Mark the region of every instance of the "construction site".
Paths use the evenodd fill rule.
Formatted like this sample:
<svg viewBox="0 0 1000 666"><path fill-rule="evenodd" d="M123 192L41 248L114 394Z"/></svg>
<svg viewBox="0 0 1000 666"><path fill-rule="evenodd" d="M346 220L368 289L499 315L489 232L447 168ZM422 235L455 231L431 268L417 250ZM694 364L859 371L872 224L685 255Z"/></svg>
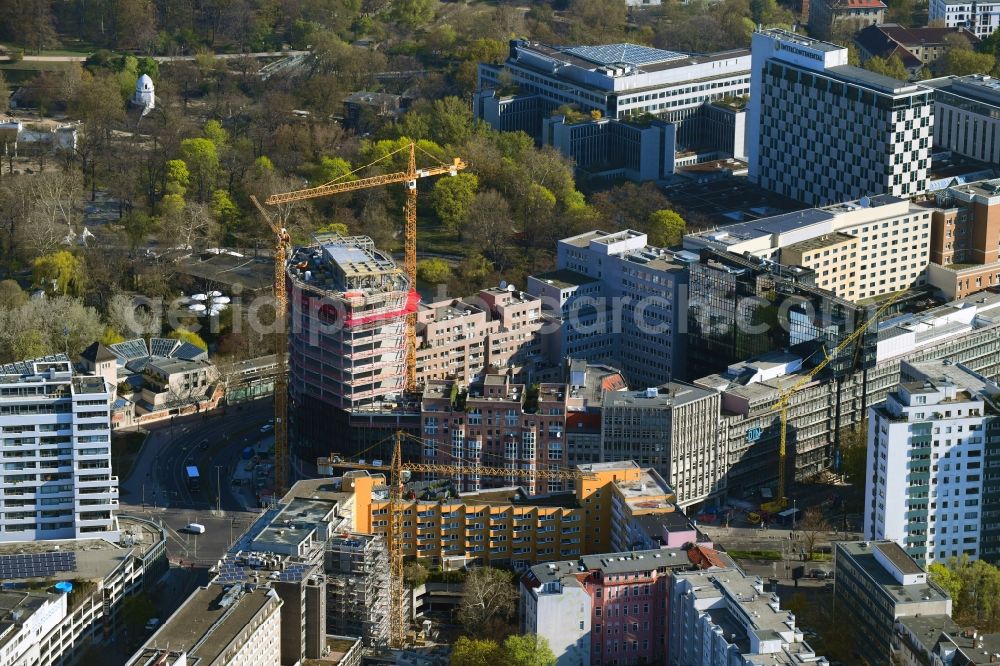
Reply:
<svg viewBox="0 0 1000 666"><path fill-rule="evenodd" d="M291 324L288 337L290 418L298 443L330 443L331 426L345 435L351 428L350 417L386 413L406 413L406 329L408 316L416 311L419 298L406 275L388 255L376 249L370 237L346 237L330 234L316 237L314 245L296 248L286 265ZM379 438L383 438L400 424L391 422ZM411 411L419 412L419 404Z"/></svg>
<svg viewBox="0 0 1000 666"><path fill-rule="evenodd" d="M327 632L336 634L365 637L365 644L369 647L386 645L388 641L389 600L388 595L388 562L384 539L378 536L344 533L333 538L328 542L325 554L325 565L328 592L327 615Z"/></svg>

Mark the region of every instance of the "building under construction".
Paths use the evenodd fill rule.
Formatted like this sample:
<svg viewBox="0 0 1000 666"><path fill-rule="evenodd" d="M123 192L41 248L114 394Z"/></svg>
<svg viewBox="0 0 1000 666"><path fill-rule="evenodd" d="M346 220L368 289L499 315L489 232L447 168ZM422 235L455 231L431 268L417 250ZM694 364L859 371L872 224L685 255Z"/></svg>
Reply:
<svg viewBox="0 0 1000 666"><path fill-rule="evenodd" d="M389 592L387 551L382 537L358 534L345 534L331 538L327 544L324 567L327 581L327 632L341 635L364 636L369 647L383 646L388 642Z"/></svg>
<svg viewBox="0 0 1000 666"><path fill-rule="evenodd" d="M316 235L314 245L297 248L289 257L287 270L290 307L289 330L289 393L295 441L318 452L334 451L352 454L362 443L350 444L355 423L375 419L376 415L405 413L406 351L406 316L416 311L419 298L406 276L388 254L378 250L369 236ZM386 434L403 424L391 417L385 422ZM340 434L335 441L330 433Z"/></svg>

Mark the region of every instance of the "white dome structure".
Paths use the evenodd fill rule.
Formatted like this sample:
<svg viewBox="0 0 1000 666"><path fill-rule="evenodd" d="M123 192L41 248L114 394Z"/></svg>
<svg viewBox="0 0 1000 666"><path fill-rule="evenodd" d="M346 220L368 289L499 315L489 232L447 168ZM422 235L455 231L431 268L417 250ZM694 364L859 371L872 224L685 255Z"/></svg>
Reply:
<svg viewBox="0 0 1000 666"><path fill-rule="evenodd" d="M137 81L134 95L132 102L135 106L142 107L144 114L155 108L155 91L152 79L146 74L142 74Z"/></svg>

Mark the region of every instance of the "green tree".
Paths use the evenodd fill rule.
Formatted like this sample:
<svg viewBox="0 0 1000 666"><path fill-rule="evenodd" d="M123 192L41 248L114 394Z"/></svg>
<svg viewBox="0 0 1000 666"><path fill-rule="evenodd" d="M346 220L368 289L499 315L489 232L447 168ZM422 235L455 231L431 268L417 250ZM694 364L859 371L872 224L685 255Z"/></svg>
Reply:
<svg viewBox="0 0 1000 666"><path fill-rule="evenodd" d="M317 165L313 168L311 180L311 184L315 186L328 183L335 181L340 182L348 182L357 180L357 177L351 173L352 169L351 163L340 157L322 156Z"/></svg>
<svg viewBox="0 0 1000 666"><path fill-rule="evenodd" d="M662 247L668 247L681 243L686 229L686 224L683 218L673 210L663 209L654 212L650 215L646 231L651 245Z"/></svg>
<svg viewBox="0 0 1000 666"><path fill-rule="evenodd" d="M332 222L321 226L316 229L316 233L334 233L342 236L346 236L350 235L349 229L347 225L343 223Z"/></svg>
<svg viewBox="0 0 1000 666"><path fill-rule="evenodd" d="M980 73L990 73L996 65L996 58L990 53L979 53L969 50L951 48L941 60L942 74L961 76Z"/></svg>
<svg viewBox="0 0 1000 666"><path fill-rule="evenodd" d="M464 259L459 266L457 271L463 284L467 286L472 292L494 284L493 278L495 273L493 264L480 253L475 252Z"/></svg>
<svg viewBox="0 0 1000 666"><path fill-rule="evenodd" d="M456 145L467 140L472 133L476 124L469 106L464 100L454 96L450 96L433 101L429 125L430 139L441 145Z"/></svg>
<svg viewBox="0 0 1000 666"><path fill-rule="evenodd" d="M35 259L33 263L33 277L36 284L42 285L47 289L51 287L57 293L65 295L81 295L85 289L86 283L83 261L68 251L63 250Z"/></svg>
<svg viewBox="0 0 1000 666"><path fill-rule="evenodd" d="M424 584L427 580L429 575L427 568L418 562L409 562L404 568L403 574L405 583L412 588L417 588Z"/></svg>
<svg viewBox="0 0 1000 666"><path fill-rule="evenodd" d="M167 334L168 338L174 339L191 344L204 350L209 349L207 344L200 335L183 327L180 327Z"/></svg>
<svg viewBox="0 0 1000 666"><path fill-rule="evenodd" d="M870 71L904 81L908 80L910 76L899 56L895 54L886 59L876 56L871 58L864 63L864 68Z"/></svg>
<svg viewBox="0 0 1000 666"><path fill-rule="evenodd" d="M121 97L123 102L127 100L133 96L139 75L138 70L138 59L134 56L128 55L122 57L115 62L116 78L119 86Z"/></svg>
<svg viewBox="0 0 1000 666"><path fill-rule="evenodd" d="M931 580L947 592L956 605L961 598L962 586L961 577L942 562L934 562L927 567L928 574Z"/></svg>
<svg viewBox="0 0 1000 666"><path fill-rule="evenodd" d="M140 593L126 599L122 604L121 609L121 617L131 632L136 633L140 631L149 620L156 616L156 608L149 596L144 593Z"/></svg>
<svg viewBox="0 0 1000 666"><path fill-rule="evenodd" d="M28 355L37 356L66 351L72 358L93 342L103 336L106 326L94 308L85 307L81 299L68 296L51 296L46 298L28 300L19 307L10 310L0 309L0 363L22 360ZM40 348L41 354L36 353Z"/></svg>
<svg viewBox="0 0 1000 666"><path fill-rule="evenodd" d="M137 68L137 72L140 76L145 74L151 77L155 82L159 77L159 63L151 57L147 56L143 56L138 59Z"/></svg>
<svg viewBox="0 0 1000 666"><path fill-rule="evenodd" d="M240 210L232 200L227 192L221 189L217 189L212 193L211 204L211 209L216 221L220 223L227 232L232 233L238 225L240 218Z"/></svg>
<svg viewBox="0 0 1000 666"><path fill-rule="evenodd" d="M418 262L417 269L417 275L420 280L430 285L445 284L450 280L452 275L450 266L444 260L437 258L430 258Z"/></svg>
<svg viewBox="0 0 1000 666"><path fill-rule="evenodd" d="M211 192L215 187L220 168L218 153L215 145L211 140L204 138L192 138L181 141L181 157L187 165L190 172L191 180L195 190L197 201L206 202Z"/></svg>
<svg viewBox="0 0 1000 666"><path fill-rule="evenodd" d="M121 223L128 239L130 249L134 251L145 242L148 237L155 229L155 222L150 216L140 211L133 209L122 218Z"/></svg>
<svg viewBox="0 0 1000 666"><path fill-rule="evenodd" d="M437 180L431 194L431 202L436 213L448 231L456 234L459 230L470 205L475 198L479 185L479 178L474 174L463 172L453 177L441 178Z"/></svg>
<svg viewBox="0 0 1000 666"><path fill-rule="evenodd" d="M229 139L229 134L221 125L217 120L210 120L203 126L203 137L211 141L217 151L221 151L228 143Z"/></svg>
<svg viewBox="0 0 1000 666"><path fill-rule="evenodd" d="M915 7L915 0L889 0L885 21L888 23L898 23L905 26L914 25L913 18Z"/></svg>
<svg viewBox="0 0 1000 666"><path fill-rule="evenodd" d="M531 634L519 635L514 634L507 637L503 644L503 658L502 663L506 666L552 666L556 665L556 659L545 638Z"/></svg>
<svg viewBox="0 0 1000 666"><path fill-rule="evenodd" d="M14 309L19 307L27 300L27 296L16 281L11 279L0 280L0 309Z"/></svg>
<svg viewBox="0 0 1000 666"><path fill-rule="evenodd" d="M392 17L397 21L409 27L420 27L426 24L434 15L434 0L396 0L392 5Z"/></svg>
<svg viewBox="0 0 1000 666"><path fill-rule="evenodd" d="M22 360L37 358L47 355L51 351L42 332L35 329L29 329L20 332L13 340L11 344L13 359Z"/></svg>
<svg viewBox="0 0 1000 666"><path fill-rule="evenodd" d="M179 159L167 161L165 165L165 177L166 185L165 192L168 194L174 194L182 197L186 194L190 181L190 172L185 162Z"/></svg>
<svg viewBox="0 0 1000 666"><path fill-rule="evenodd" d="M502 650L495 641L488 639L474 639L462 635L453 645L450 660L450 666L496 666L504 663Z"/></svg>

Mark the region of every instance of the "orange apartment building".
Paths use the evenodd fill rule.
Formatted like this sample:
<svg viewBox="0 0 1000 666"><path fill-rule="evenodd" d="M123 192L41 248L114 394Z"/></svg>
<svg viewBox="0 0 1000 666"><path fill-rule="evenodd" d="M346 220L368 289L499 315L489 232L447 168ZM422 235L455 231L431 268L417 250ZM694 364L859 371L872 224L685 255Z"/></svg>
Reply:
<svg viewBox="0 0 1000 666"><path fill-rule="evenodd" d="M439 564L475 562L497 566L527 567L535 563L574 558L588 554L626 551L638 544L663 543L662 532L671 530L670 543L695 543L697 533L687 520L680 521L673 493L660 475L631 461L580 465L583 476L576 479L573 491L531 496L518 487L459 494L457 498L434 500L406 499L403 504L403 546L406 557L425 558ZM342 515L349 515L352 531L385 536L389 522L388 488L384 474L355 470L331 481L340 488ZM320 474L332 471L327 460L319 460Z"/></svg>

